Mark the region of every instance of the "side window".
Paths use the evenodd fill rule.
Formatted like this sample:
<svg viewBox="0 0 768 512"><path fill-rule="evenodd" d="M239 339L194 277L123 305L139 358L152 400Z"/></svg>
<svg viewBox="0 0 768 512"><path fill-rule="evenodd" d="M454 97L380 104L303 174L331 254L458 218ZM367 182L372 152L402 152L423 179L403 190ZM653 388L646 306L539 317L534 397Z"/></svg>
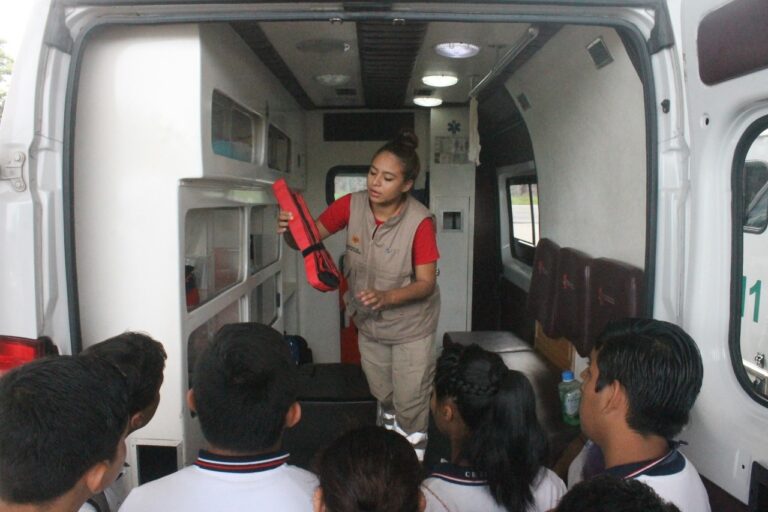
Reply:
<svg viewBox="0 0 768 512"><path fill-rule="evenodd" d="M367 189L367 175L370 167L366 165L353 165L351 166L336 166L330 169L326 175L326 203L330 204L337 199L347 194Z"/></svg>
<svg viewBox="0 0 768 512"><path fill-rule="evenodd" d="M749 160L745 162L743 171L744 175L744 205L746 209L744 219L744 231L752 233L762 233L768 224L768 162L756 160ZM757 140L762 144L762 134Z"/></svg>
<svg viewBox="0 0 768 512"><path fill-rule="evenodd" d="M506 183L508 203L510 248L513 257L527 264L532 266L535 246L538 242L539 235L538 191L537 187L536 176L520 176L507 179Z"/></svg>
<svg viewBox="0 0 768 512"><path fill-rule="evenodd" d="M740 141L734 161L733 176L733 207L735 252L732 259L732 317L730 349L734 369L741 384L756 401L768 406L768 376L766 356L768 352L768 312L762 299L768 276L768 234L765 229L768 224L768 116L753 124Z"/></svg>

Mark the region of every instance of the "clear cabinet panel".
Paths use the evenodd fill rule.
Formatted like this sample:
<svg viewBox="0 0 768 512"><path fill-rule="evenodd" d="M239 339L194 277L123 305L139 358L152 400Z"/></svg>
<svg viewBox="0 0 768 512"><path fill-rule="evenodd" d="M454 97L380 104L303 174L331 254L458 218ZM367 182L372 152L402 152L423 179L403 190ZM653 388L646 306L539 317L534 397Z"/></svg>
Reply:
<svg viewBox="0 0 768 512"><path fill-rule="evenodd" d="M190 209L185 220L185 265L187 310L191 310L214 297L219 293L241 280L241 246L242 210L235 208Z"/></svg>
<svg viewBox="0 0 768 512"><path fill-rule="evenodd" d="M270 125L268 129L268 144L267 149L268 163L269 168L284 172L290 172L291 156L291 142L288 136L276 127Z"/></svg>
<svg viewBox="0 0 768 512"><path fill-rule="evenodd" d="M277 319L278 313L278 300L277 296L278 290L278 281L280 274L278 273L268 278L251 292L250 303L250 317L251 321L270 325Z"/></svg>
<svg viewBox="0 0 768 512"><path fill-rule="evenodd" d="M267 205L252 208L251 215L249 242L249 272L253 274L278 260L279 254L279 238L276 232L276 221L278 213L278 205Z"/></svg>
<svg viewBox="0 0 768 512"><path fill-rule="evenodd" d="M212 342L215 335L221 327L227 324L240 322L240 311L239 300L226 307L226 308L193 331L188 340L188 348L187 353L189 381L190 388L193 384L193 375L195 366L200 355Z"/></svg>
<svg viewBox="0 0 768 512"><path fill-rule="evenodd" d="M212 97L212 107L211 126L212 148L215 154L242 161L252 162L254 154L254 136L256 132L260 117L215 90Z"/></svg>

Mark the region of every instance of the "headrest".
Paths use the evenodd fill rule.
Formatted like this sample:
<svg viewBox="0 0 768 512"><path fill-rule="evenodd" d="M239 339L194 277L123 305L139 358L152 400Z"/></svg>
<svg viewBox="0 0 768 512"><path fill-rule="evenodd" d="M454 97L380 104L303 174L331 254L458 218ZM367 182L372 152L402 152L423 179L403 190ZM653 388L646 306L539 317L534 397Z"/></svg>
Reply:
<svg viewBox="0 0 768 512"><path fill-rule="evenodd" d="M550 239L542 238L537 245L534 257L530 287L528 297L527 308L532 317L540 323L547 336L554 337L558 336L554 328L553 316L554 292L557 276L557 270L560 247Z"/></svg>
<svg viewBox="0 0 768 512"><path fill-rule="evenodd" d="M644 275L643 270L623 262L605 258L593 259L591 274L592 288L590 306L590 321L587 325L587 340L589 345L586 349L588 354L597 338L609 322L629 317L645 317L644 298Z"/></svg>
<svg viewBox="0 0 768 512"><path fill-rule="evenodd" d="M572 342L577 351L582 357L589 354L587 333L586 326L590 319L591 269L592 258L586 253L570 248L562 248L560 253L556 283L554 293L553 321L555 331Z"/></svg>

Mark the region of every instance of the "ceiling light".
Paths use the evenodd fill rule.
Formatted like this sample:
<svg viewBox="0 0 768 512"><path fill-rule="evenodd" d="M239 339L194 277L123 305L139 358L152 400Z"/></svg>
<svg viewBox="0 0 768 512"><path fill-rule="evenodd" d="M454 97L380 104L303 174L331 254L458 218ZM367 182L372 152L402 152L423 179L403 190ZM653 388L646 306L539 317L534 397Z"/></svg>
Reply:
<svg viewBox="0 0 768 512"><path fill-rule="evenodd" d="M335 87L346 84L350 81L350 76L343 74L323 74L315 76L315 80L322 85L331 87Z"/></svg>
<svg viewBox="0 0 768 512"><path fill-rule="evenodd" d="M418 96L413 99L414 104L424 107L436 107L442 104L443 100L439 98L432 97L426 96Z"/></svg>
<svg viewBox="0 0 768 512"><path fill-rule="evenodd" d="M457 42L447 42L438 44L434 47L435 51L440 55L445 57L459 59L473 57L479 53L480 47L471 43Z"/></svg>
<svg viewBox="0 0 768 512"><path fill-rule="evenodd" d="M458 77L453 75L443 74L435 74L431 75L426 75L422 77L422 82L426 85L433 87L447 87L455 85L458 81Z"/></svg>

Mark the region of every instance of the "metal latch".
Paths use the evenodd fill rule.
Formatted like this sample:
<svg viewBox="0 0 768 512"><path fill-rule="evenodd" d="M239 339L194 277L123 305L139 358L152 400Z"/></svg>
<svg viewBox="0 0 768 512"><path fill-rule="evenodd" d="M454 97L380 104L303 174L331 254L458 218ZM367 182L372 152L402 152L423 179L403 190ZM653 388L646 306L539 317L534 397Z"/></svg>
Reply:
<svg viewBox="0 0 768 512"><path fill-rule="evenodd" d="M12 156L8 163L0 166L0 180L6 180L10 181L15 190L19 192L26 190L26 184L23 179L23 167L26 157L23 152L16 151L12 153Z"/></svg>

